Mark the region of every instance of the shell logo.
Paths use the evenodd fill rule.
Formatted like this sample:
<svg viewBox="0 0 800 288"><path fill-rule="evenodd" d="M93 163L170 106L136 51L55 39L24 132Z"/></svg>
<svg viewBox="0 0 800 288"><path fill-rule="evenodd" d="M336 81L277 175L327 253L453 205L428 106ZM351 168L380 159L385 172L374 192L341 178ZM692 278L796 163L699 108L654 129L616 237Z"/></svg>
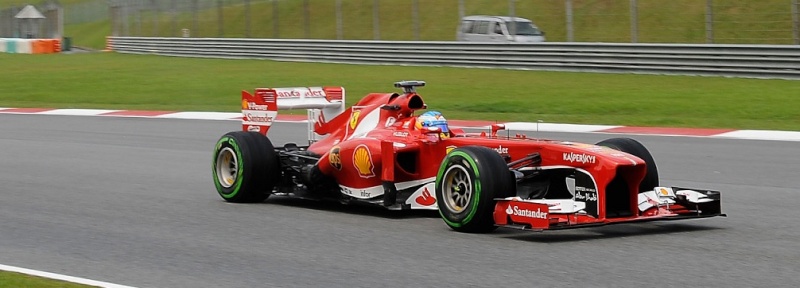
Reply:
<svg viewBox="0 0 800 288"><path fill-rule="evenodd" d="M446 149L446 154L448 154L453 150L458 147L454 146L447 146Z"/></svg>
<svg viewBox="0 0 800 288"><path fill-rule="evenodd" d="M243 99L242 102L242 108L243 110L247 110L248 108L248 101Z"/></svg>
<svg viewBox="0 0 800 288"><path fill-rule="evenodd" d="M356 169L359 174L362 178L369 178L375 176L374 169L374 165L369 148L364 144L360 144L362 145L357 146L353 154L353 162Z"/></svg>
<svg viewBox="0 0 800 288"><path fill-rule="evenodd" d="M350 120L349 127L354 130L358 122L361 111L359 110L354 110L352 113L352 115Z"/></svg>
<svg viewBox="0 0 800 288"><path fill-rule="evenodd" d="M341 170L342 166L340 154L340 147L338 146L334 146L330 151L328 158L330 165L337 170Z"/></svg>

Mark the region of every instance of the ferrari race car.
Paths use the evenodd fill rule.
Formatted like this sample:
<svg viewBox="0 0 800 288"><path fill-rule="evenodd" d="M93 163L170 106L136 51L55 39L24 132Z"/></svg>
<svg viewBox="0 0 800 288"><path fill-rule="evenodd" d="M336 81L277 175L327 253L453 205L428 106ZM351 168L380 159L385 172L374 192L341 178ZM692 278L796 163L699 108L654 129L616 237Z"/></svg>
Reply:
<svg viewBox="0 0 800 288"><path fill-rule="evenodd" d="M392 209L438 209L445 223L454 230L464 232L488 232L500 227L540 230L572 228L630 222L695 218L722 216L719 191L660 186L656 164L647 149L637 141L629 138L612 138L593 145L563 141L529 138L522 134L497 133L505 127L501 124L492 125L491 130L477 133L449 127L444 116L437 112L417 113L428 107L415 89L426 84L421 81L402 81L394 84L403 93L370 93L350 108L345 108L345 89L341 87L259 88L253 93L242 91L242 130L225 134L216 143L212 165L214 183L220 196L228 202L261 202L271 195L377 205ZM291 143L275 147L268 137L268 131L280 109L308 109L308 146Z"/></svg>

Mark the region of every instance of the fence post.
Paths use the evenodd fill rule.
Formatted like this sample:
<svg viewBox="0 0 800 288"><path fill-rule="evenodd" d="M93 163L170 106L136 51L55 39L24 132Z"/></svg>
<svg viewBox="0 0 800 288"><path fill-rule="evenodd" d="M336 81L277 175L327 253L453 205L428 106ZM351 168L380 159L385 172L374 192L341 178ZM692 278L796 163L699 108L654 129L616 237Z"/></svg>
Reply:
<svg viewBox="0 0 800 288"><path fill-rule="evenodd" d="M273 26L273 38L278 38L280 37L279 30L279 6L277 0L272 0L273 18L272 16Z"/></svg>
<svg viewBox="0 0 800 288"><path fill-rule="evenodd" d="M509 9L509 16L513 19L514 16L515 18L515 0L510 0L508 1ZM517 38L516 37L516 24L512 19L512 23L507 23L507 25L509 29L509 34L514 36L511 37Z"/></svg>
<svg viewBox="0 0 800 288"><path fill-rule="evenodd" d="M572 5L572 1L570 0L565 0L566 19L567 41L568 42L574 42L573 17Z"/></svg>
<svg viewBox="0 0 800 288"><path fill-rule="evenodd" d="M341 4L342 6L342 0L336 0L335 6L336 24L336 33L338 41L343 39L343 20L342 9Z"/></svg>
<svg viewBox="0 0 800 288"><path fill-rule="evenodd" d="M793 32L794 44L796 45L800 45L800 1L796 0L792 0L792 7L791 7L793 23Z"/></svg>
<svg viewBox="0 0 800 288"><path fill-rule="evenodd" d="M713 18L713 0L707 0L706 3L706 38L706 43L710 44L714 43Z"/></svg>
<svg viewBox="0 0 800 288"><path fill-rule="evenodd" d="M192 12L192 31L191 33L196 37L200 36L199 25L199 19L198 12L199 14L198 0L192 0L192 8L191 6Z"/></svg>
<svg viewBox="0 0 800 288"><path fill-rule="evenodd" d="M419 32L420 30L418 4L418 0L412 0L412 20L413 38L415 41L419 41L420 37Z"/></svg>
<svg viewBox="0 0 800 288"><path fill-rule="evenodd" d="M217 0L217 10L218 30L217 37L223 37L224 33L224 28L223 9L223 5L222 0Z"/></svg>
<svg viewBox="0 0 800 288"><path fill-rule="evenodd" d="M464 0L459 0L458 4L459 22L465 15L465 5Z"/></svg>
<svg viewBox="0 0 800 288"><path fill-rule="evenodd" d="M374 40L380 40L379 9L379 0L373 0L373 32Z"/></svg>
<svg viewBox="0 0 800 288"><path fill-rule="evenodd" d="M631 20L630 18L631 24L631 42L634 43L638 43L638 5L637 0L630 0L630 14Z"/></svg>
<svg viewBox="0 0 800 288"><path fill-rule="evenodd" d="M304 30L304 38L306 39L310 39L310 7L309 0L304 0L303 3L303 10Z"/></svg>
<svg viewBox="0 0 800 288"><path fill-rule="evenodd" d="M150 5L152 13L151 18L152 16L153 27L153 31L151 36L155 37L159 36L159 29L160 17L159 12L160 14L158 3L154 0L150 0Z"/></svg>
<svg viewBox="0 0 800 288"><path fill-rule="evenodd" d="M179 32L177 21L177 9L176 4L177 6L176 0L171 0L171 9L170 14L171 12L172 29L171 34L173 37L178 35L178 30Z"/></svg>
<svg viewBox="0 0 800 288"><path fill-rule="evenodd" d="M251 23L250 0L244 0L245 8L245 35L246 39L251 37Z"/></svg>

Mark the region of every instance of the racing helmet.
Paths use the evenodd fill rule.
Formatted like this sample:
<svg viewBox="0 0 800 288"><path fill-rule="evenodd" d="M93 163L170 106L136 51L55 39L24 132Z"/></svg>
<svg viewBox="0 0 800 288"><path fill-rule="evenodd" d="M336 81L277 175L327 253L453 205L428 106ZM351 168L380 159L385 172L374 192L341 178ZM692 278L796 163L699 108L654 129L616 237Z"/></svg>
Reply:
<svg viewBox="0 0 800 288"><path fill-rule="evenodd" d="M418 116L416 123L417 128L421 129L425 128L434 127L438 127L443 135L449 135L449 130L446 119L440 112L436 111L428 111Z"/></svg>

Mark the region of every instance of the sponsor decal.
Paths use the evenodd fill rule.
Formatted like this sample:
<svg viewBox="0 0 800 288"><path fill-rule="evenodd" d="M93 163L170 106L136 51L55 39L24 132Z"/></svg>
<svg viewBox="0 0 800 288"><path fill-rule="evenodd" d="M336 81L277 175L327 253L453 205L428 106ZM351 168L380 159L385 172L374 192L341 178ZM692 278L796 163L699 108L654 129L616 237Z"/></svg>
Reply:
<svg viewBox="0 0 800 288"><path fill-rule="evenodd" d="M399 132L395 132L394 131L393 136L398 137L404 137L402 138L408 137L409 133L407 132L401 132L397 131Z"/></svg>
<svg viewBox="0 0 800 288"><path fill-rule="evenodd" d="M542 212L540 208L538 208L535 211L527 209L522 209L515 205L509 204L505 212L509 215L519 216L523 217L539 219L548 219L547 216L548 212Z"/></svg>
<svg viewBox="0 0 800 288"><path fill-rule="evenodd" d="M330 151L328 157L329 162L332 167L340 171L342 167L341 159L340 154L340 147L338 146L334 146Z"/></svg>
<svg viewBox="0 0 800 288"><path fill-rule="evenodd" d="M576 187L576 192L575 199L578 200L585 202L595 202L598 200L597 197L597 193L595 192L581 191L577 188L584 188L582 187Z"/></svg>
<svg viewBox="0 0 800 288"><path fill-rule="evenodd" d="M257 104L253 102L250 102L246 100L242 100L242 106L243 110L253 110L264 111L268 111L268 106L266 105L261 104Z"/></svg>
<svg viewBox="0 0 800 288"><path fill-rule="evenodd" d="M409 128L410 124L410 121L405 121L402 126L403 129L405 129Z"/></svg>
<svg viewBox="0 0 800 288"><path fill-rule="evenodd" d="M351 129L355 129L358 122L361 111L362 110L353 110L352 114L350 119L349 126Z"/></svg>
<svg viewBox="0 0 800 288"><path fill-rule="evenodd" d="M341 192L346 195L363 198L368 198L372 196L372 192L369 191L365 189L353 189L341 187Z"/></svg>
<svg viewBox="0 0 800 288"><path fill-rule="evenodd" d="M435 204L436 203L436 199L431 195L430 191L426 188L424 188L423 193L415 199L416 203L419 204L423 206L430 206Z"/></svg>
<svg viewBox="0 0 800 288"><path fill-rule="evenodd" d="M596 156L592 155L589 155L581 153L580 153L567 152L563 153L563 160L566 161L573 163L579 163L586 164L588 163L592 164L596 163Z"/></svg>
<svg viewBox="0 0 800 288"><path fill-rule="evenodd" d="M249 122L251 122L272 123L274 119L272 116L253 114L255 113L246 113L245 116L245 120Z"/></svg>
<svg viewBox="0 0 800 288"><path fill-rule="evenodd" d="M447 146L446 149L446 154L448 154L453 150L458 147L454 146L450 145L452 146Z"/></svg>
<svg viewBox="0 0 800 288"><path fill-rule="evenodd" d="M250 125L249 127L248 125L247 131L254 132L260 132L261 128L258 126Z"/></svg>
<svg viewBox="0 0 800 288"><path fill-rule="evenodd" d="M385 123L385 127L389 127L396 123L396 120L398 120L394 117L388 117Z"/></svg>
<svg viewBox="0 0 800 288"><path fill-rule="evenodd" d="M353 154L353 162L356 169L359 174L363 178L369 178L375 176L374 169L374 165L369 148L365 144L361 144L356 147Z"/></svg>
<svg viewBox="0 0 800 288"><path fill-rule="evenodd" d="M323 89L319 87L309 87L305 88L297 88L283 89L279 88L274 90L278 98L300 98L301 96L305 98L325 98L326 95Z"/></svg>
<svg viewBox="0 0 800 288"><path fill-rule="evenodd" d="M496 148L491 148L494 150L498 153L501 154L508 154L508 148L504 147L501 146L503 145L501 145Z"/></svg>
<svg viewBox="0 0 800 288"><path fill-rule="evenodd" d="M575 192L574 196L576 201L585 202L585 211L589 216L598 217L599 213L599 196L593 180L589 174L585 172L576 172L575 177Z"/></svg>

